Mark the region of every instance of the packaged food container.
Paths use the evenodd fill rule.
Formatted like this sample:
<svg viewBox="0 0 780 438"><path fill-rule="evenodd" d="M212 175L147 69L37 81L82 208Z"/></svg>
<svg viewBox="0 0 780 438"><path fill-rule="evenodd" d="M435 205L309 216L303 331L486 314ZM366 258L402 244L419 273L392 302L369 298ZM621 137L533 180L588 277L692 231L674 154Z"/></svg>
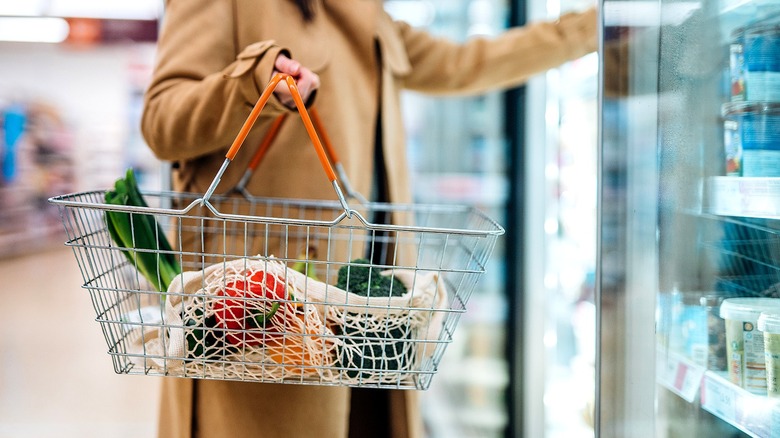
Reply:
<svg viewBox="0 0 780 438"><path fill-rule="evenodd" d="M727 168L730 168L731 175L739 175L747 177L780 177L780 103L754 102L732 102L723 105L722 110L724 121L724 145L727 162ZM728 160L735 161L729 164Z"/></svg>
<svg viewBox="0 0 780 438"><path fill-rule="evenodd" d="M723 301L720 310L720 315L725 321L729 378L735 384L754 394L767 395L766 367L764 349L764 338L762 332L757 329L758 319L762 312L780 312L780 299L772 298L728 298Z"/></svg>
<svg viewBox="0 0 780 438"><path fill-rule="evenodd" d="M767 396L775 398L780 398L780 382L777 381L780 376L780 311L774 311L772 312L762 312L759 317L757 325L759 330L763 333L764 342L767 390Z"/></svg>
<svg viewBox="0 0 780 438"><path fill-rule="evenodd" d="M707 369L717 371L727 371L727 344L724 320L720 317L720 308L724 299L723 295L717 294L706 294L700 298L700 305L704 311L707 331L706 348L706 358L703 362Z"/></svg>
<svg viewBox="0 0 780 438"><path fill-rule="evenodd" d="M744 29L738 28L732 35L732 40L729 46L729 66L730 88L731 101L742 101L746 100L745 80L744 49L743 45Z"/></svg>
<svg viewBox="0 0 780 438"><path fill-rule="evenodd" d="M739 123L735 120L726 119L724 122L724 148L726 163L726 176L742 176L742 154L741 135L739 127Z"/></svg>
<svg viewBox="0 0 780 438"><path fill-rule="evenodd" d="M705 309L700 304L701 292L675 291L671 293L672 313L669 346L671 350L686 356L696 363L704 365L706 361L707 341L707 330Z"/></svg>
<svg viewBox="0 0 780 438"><path fill-rule="evenodd" d="M708 369L726 371L726 350L725 329L723 321L718 314L723 299L722 294L696 291L675 291L669 295L672 308L670 322L671 328L667 332L669 339L668 344L671 350L683 354L693 362Z"/></svg>
<svg viewBox="0 0 780 438"><path fill-rule="evenodd" d="M745 101L771 101L780 102L780 24L773 23L771 24L758 24L745 29L744 33L742 47L744 63Z"/></svg>

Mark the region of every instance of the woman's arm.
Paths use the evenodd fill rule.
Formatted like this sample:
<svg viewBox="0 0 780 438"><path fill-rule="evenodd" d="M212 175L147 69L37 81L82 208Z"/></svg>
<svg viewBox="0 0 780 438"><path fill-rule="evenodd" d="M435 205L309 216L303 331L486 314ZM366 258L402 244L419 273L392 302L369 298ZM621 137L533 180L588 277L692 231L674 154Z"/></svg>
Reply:
<svg viewBox="0 0 780 438"><path fill-rule="evenodd" d="M597 14L595 8L582 13L566 13L558 21L531 23L525 26L511 29L494 38L475 38L461 44L434 37L423 31L415 29L402 21L395 24L403 39L412 68L410 74L404 78L404 86L421 92L449 94L479 93L495 89L519 85L534 75L580 57L597 49Z"/></svg>
<svg viewBox="0 0 780 438"><path fill-rule="evenodd" d="M168 0L158 47L157 62L151 83L146 94L141 128L146 141L158 158L166 160L185 160L223 149L230 145L266 83L270 79L277 55L285 52L272 41L261 41L246 47L236 47L234 12L231 0ZM278 100L272 99L264 116L271 117L286 110Z"/></svg>

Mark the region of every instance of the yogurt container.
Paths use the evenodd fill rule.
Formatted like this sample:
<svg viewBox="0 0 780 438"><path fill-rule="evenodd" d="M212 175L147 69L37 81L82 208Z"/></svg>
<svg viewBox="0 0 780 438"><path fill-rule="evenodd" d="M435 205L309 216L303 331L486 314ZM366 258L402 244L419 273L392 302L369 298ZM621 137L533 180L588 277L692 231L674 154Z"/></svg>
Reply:
<svg viewBox="0 0 780 438"><path fill-rule="evenodd" d="M739 40L741 42L744 73L744 83L745 101L771 101L780 102L780 24L772 23L770 24L758 24L744 29L744 33Z"/></svg>
<svg viewBox="0 0 780 438"><path fill-rule="evenodd" d="M724 145L727 162L727 174L749 177L780 177L780 103L754 102L732 102L723 105L722 110L724 121Z"/></svg>
<svg viewBox="0 0 780 438"><path fill-rule="evenodd" d="M780 367L780 311L773 311L769 312L762 312L758 320L757 327L763 334L764 342L767 390L767 396L774 398L780 398Z"/></svg>
<svg viewBox="0 0 780 438"><path fill-rule="evenodd" d="M766 365L763 333L757 329L758 320L762 312L780 312L780 299L772 298L730 298L723 301L720 307L720 315L725 321L729 378L735 384L754 394L767 395Z"/></svg>

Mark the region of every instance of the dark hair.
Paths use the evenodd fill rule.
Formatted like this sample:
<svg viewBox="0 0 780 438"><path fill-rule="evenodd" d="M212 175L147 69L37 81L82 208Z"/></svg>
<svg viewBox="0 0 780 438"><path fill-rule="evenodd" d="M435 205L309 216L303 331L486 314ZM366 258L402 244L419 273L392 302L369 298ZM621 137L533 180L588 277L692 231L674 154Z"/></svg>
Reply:
<svg viewBox="0 0 780 438"><path fill-rule="evenodd" d="M305 21L308 21L312 19L314 15L313 0L295 0L296 5L298 6Z"/></svg>

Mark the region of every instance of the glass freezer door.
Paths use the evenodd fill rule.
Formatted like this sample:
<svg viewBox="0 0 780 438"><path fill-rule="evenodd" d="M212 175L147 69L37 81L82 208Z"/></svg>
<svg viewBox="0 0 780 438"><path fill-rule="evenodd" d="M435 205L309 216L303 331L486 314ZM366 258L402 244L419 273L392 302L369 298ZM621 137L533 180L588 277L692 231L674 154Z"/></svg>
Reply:
<svg viewBox="0 0 780 438"><path fill-rule="evenodd" d="M597 288L597 380L597 434L603 437L761 437L780 436L780 348L780 189L780 0L649 1L604 1L601 6L600 132Z"/></svg>

